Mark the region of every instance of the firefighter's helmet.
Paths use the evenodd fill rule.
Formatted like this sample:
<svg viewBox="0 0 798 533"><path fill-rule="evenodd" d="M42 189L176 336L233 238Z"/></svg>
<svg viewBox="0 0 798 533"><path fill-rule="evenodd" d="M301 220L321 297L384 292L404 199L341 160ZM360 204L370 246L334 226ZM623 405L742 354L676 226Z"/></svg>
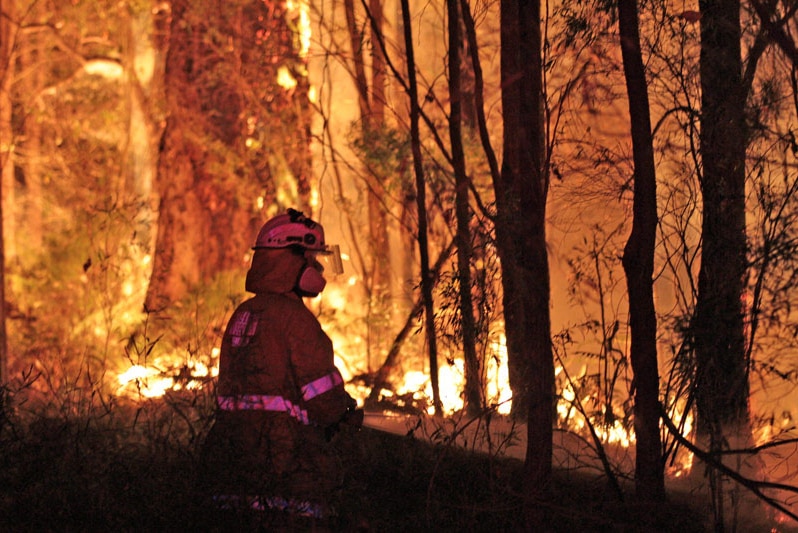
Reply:
<svg viewBox="0 0 798 533"><path fill-rule="evenodd" d="M320 224L307 217L301 212L294 209L288 209L286 213L276 216L265 223L258 235L253 249L270 248L285 248L296 247L322 253L329 253L328 247L325 242L324 231Z"/></svg>

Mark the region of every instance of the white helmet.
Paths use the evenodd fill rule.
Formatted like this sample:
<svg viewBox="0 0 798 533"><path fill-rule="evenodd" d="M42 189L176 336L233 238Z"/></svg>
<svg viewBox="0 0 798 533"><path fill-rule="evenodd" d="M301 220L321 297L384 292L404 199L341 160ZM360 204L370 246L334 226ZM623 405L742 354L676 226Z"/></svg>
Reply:
<svg viewBox="0 0 798 533"><path fill-rule="evenodd" d="M286 214L279 215L266 222L259 232L253 249L268 248L280 248L297 247L322 253L330 253L325 243L324 232L322 226L295 209L289 208Z"/></svg>

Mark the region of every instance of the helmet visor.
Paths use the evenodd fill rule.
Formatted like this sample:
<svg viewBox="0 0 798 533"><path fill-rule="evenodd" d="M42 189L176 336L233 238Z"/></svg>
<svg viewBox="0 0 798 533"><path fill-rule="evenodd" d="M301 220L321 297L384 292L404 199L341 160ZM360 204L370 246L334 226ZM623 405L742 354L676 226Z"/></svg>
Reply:
<svg viewBox="0 0 798 533"><path fill-rule="evenodd" d="M325 270L335 275L343 274L343 264L339 245L328 245L322 250L308 250L319 254L318 258Z"/></svg>

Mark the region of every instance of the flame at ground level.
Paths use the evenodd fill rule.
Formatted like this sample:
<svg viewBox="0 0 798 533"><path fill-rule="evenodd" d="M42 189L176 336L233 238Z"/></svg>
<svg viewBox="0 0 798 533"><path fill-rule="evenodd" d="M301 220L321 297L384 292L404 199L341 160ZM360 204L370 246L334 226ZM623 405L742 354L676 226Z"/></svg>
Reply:
<svg viewBox="0 0 798 533"><path fill-rule="evenodd" d="M201 388L218 375L218 349L214 349L210 359L214 363L209 366L197 361L187 361L175 358L178 364L170 366L168 358L163 358L157 363L150 365L132 365L117 376L119 383L118 394L148 398L157 398L172 390ZM577 435L588 436L592 430L603 445L612 445L630 449L635 443L634 430L621 422L621 417L605 417L593 414L588 416L583 406L590 402L591 398L578 398L571 382L566 382L559 394L557 405L557 426ZM492 407L499 414L510 414L512 396L508 376L505 350L500 350L498 356L489 358L485 379L486 404ZM456 358L451 364L443 365L439 370L439 394L444 416L454 416L464 408L463 393L465 382L464 361ZM380 393L388 402L402 398L412 398L413 404L426 406L426 414L434 415L432 386L429 374L421 370L412 370L404 373L402 382L395 384L394 391L384 390ZM348 392L362 405L371 392L367 386L356 384L342 357L336 356L336 364L343 374ZM679 461L669 465L668 472L671 477L681 477L690 471L693 459L691 454L683 454ZM692 421L689 414L684 424L686 434L690 434ZM672 416L678 421L684 416L677 410ZM603 422L607 419L614 420L611 424ZM562 369L557 367L558 376Z"/></svg>
<svg viewBox="0 0 798 533"><path fill-rule="evenodd" d="M128 396L140 396L146 398L156 398L162 396L171 390L196 389L203 387L208 380L218 376L218 366L209 367L200 361L191 360L179 365L170 364L170 360L162 358L161 364L146 365L134 364L116 377L119 383L117 394ZM216 353L218 358L218 349L214 349Z"/></svg>

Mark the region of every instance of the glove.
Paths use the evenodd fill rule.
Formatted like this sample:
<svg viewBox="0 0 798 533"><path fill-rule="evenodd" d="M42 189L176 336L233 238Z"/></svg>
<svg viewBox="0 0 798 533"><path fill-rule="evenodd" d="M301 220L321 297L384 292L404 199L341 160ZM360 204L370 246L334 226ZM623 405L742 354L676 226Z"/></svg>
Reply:
<svg viewBox="0 0 798 533"><path fill-rule="evenodd" d="M358 431L362 428L364 417L364 411L355 407L356 403L354 405L347 408L347 409L339 421L324 428L326 442L330 442L333 438L341 429L341 425L344 425Z"/></svg>
<svg viewBox="0 0 798 533"><path fill-rule="evenodd" d="M347 408L340 421L340 423L353 427L358 430L362 428L364 417L364 413L363 409L358 409L356 400L350 396L347 404Z"/></svg>
<svg viewBox="0 0 798 533"><path fill-rule="evenodd" d="M341 422L350 426L358 430L362 429L364 418L364 409L353 408L355 409L348 409L342 418Z"/></svg>

